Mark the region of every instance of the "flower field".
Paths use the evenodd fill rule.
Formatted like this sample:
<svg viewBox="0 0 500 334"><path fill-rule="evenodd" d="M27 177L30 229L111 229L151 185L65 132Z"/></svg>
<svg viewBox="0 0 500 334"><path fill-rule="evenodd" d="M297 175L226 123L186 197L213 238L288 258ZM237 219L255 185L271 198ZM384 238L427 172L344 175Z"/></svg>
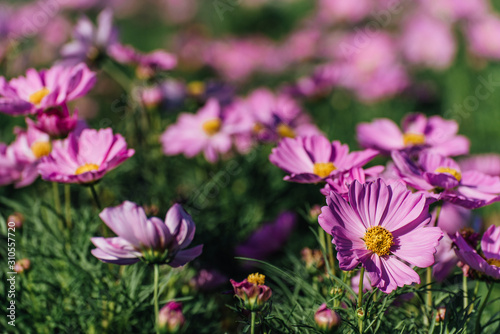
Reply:
<svg viewBox="0 0 500 334"><path fill-rule="evenodd" d="M240 0L37 0L0 3L0 287L1 333L174 333L183 334L242 333L258 334L305 333L500 333L500 2L491 0L443 1Z"/></svg>

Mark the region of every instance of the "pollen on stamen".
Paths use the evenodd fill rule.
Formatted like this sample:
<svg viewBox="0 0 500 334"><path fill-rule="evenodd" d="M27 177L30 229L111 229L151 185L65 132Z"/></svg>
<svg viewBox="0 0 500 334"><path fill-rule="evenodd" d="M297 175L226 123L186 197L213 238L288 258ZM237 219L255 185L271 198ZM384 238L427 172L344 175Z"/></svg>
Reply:
<svg viewBox="0 0 500 334"><path fill-rule="evenodd" d="M423 144L425 143L425 137L423 134L411 133L405 133L403 136L403 140L404 146L422 145Z"/></svg>
<svg viewBox="0 0 500 334"><path fill-rule="evenodd" d="M265 275L257 273L250 274L247 279L248 282L254 284L258 285L262 285L265 284Z"/></svg>
<svg viewBox="0 0 500 334"><path fill-rule="evenodd" d="M276 131L280 137L282 137L295 138L296 136L295 131L289 126L283 123L281 123L276 127Z"/></svg>
<svg viewBox="0 0 500 334"><path fill-rule="evenodd" d="M212 119L205 121L202 125L202 127L205 133L210 136L214 135L219 132L221 127L222 123L220 119L216 118L217 119Z"/></svg>
<svg viewBox="0 0 500 334"><path fill-rule="evenodd" d="M490 258L492 259L488 259L487 262L490 265L495 266L500 268L500 259Z"/></svg>
<svg viewBox="0 0 500 334"><path fill-rule="evenodd" d="M52 147L51 143L47 141L39 141L41 142L36 142L31 145L31 150L34 156L38 159L45 156L49 155L51 153Z"/></svg>
<svg viewBox="0 0 500 334"><path fill-rule="evenodd" d="M451 174L457 181L461 181L461 173L459 172L455 169L447 167L440 167L435 170L436 173L444 173Z"/></svg>
<svg viewBox="0 0 500 334"><path fill-rule="evenodd" d="M383 227L379 226L375 226L368 229L365 234L363 238L366 248L380 256L390 255L390 249L394 243L392 233Z"/></svg>
<svg viewBox="0 0 500 334"><path fill-rule="evenodd" d="M322 178L326 177L331 174L330 173L336 169L335 165L331 162L326 162L328 163L314 163L313 169L313 173L317 175Z"/></svg>
<svg viewBox="0 0 500 334"><path fill-rule="evenodd" d="M85 163L85 164L77 168L76 172L75 170L75 175L79 175L87 172L99 170L99 165L91 163Z"/></svg>
<svg viewBox="0 0 500 334"><path fill-rule="evenodd" d="M29 96L29 102L36 105L40 104L44 97L48 95L50 92L51 91L47 88L45 87L34 93Z"/></svg>

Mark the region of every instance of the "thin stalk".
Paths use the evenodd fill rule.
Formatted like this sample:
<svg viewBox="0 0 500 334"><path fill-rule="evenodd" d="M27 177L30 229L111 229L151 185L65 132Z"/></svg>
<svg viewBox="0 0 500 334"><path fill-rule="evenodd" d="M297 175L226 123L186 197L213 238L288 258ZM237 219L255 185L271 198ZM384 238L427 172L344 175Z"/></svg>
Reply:
<svg viewBox="0 0 500 334"><path fill-rule="evenodd" d="M156 333L159 334L160 332L158 323L159 319L159 307L158 294L159 268L159 264L154 264L154 299L155 319L155 323Z"/></svg>
<svg viewBox="0 0 500 334"><path fill-rule="evenodd" d="M357 304L358 310L362 308L363 290L363 285L365 268L363 267L361 267L360 277L359 286L358 296L358 300ZM363 319L360 318L358 313L358 320L359 332L360 334L363 333Z"/></svg>
<svg viewBox="0 0 500 334"><path fill-rule="evenodd" d="M426 305L427 303L428 312L431 313L432 311L432 267L427 267L426 272L427 286L428 284L427 291L427 300ZM434 224L434 226L438 226L438 222L441 211L442 206L442 202L439 202L436 209L436 218Z"/></svg>
<svg viewBox="0 0 500 334"><path fill-rule="evenodd" d="M251 314L251 334L254 334L255 332L255 323L256 313L252 311Z"/></svg>
<svg viewBox="0 0 500 334"><path fill-rule="evenodd" d="M66 221L68 229L71 229L72 227L71 212L71 199L70 186L71 185L67 184L64 186L65 192L65 213Z"/></svg>
<svg viewBox="0 0 500 334"><path fill-rule="evenodd" d="M59 227L62 232L64 229L62 220L60 219L61 213L61 206L59 190L58 183L54 182L52 183L54 200L54 205L56 212L58 215Z"/></svg>
<svg viewBox="0 0 500 334"><path fill-rule="evenodd" d="M467 276L464 274L462 275L463 279L462 283L463 295L463 306L464 310L466 310L468 306L468 291Z"/></svg>
<svg viewBox="0 0 500 334"><path fill-rule="evenodd" d="M477 297L478 289L479 289L479 285L480 281L478 280L476 280L475 286L474 290L473 299L474 302L470 304L470 305L469 309L468 314L471 314L474 308L474 303Z"/></svg>
<svg viewBox="0 0 500 334"><path fill-rule="evenodd" d="M493 288L494 284L492 284L488 287L488 291L487 294L480 307L478 311L478 312L475 324L475 333L477 334L481 334L481 326L480 322L482 313L484 310L487 304L487 302L489 298Z"/></svg>
<svg viewBox="0 0 500 334"><path fill-rule="evenodd" d="M335 260L334 256L333 247L332 238L330 234L327 234L326 237L327 242L328 246L328 255L329 263L331 270L333 276L336 276L335 265Z"/></svg>
<svg viewBox="0 0 500 334"><path fill-rule="evenodd" d="M324 235L326 234L324 230L318 224L318 238L320 243L321 251L326 250L325 239L326 236Z"/></svg>
<svg viewBox="0 0 500 334"><path fill-rule="evenodd" d="M96 204L97 208L101 211L102 211L102 208L101 203L98 196L96 191L94 183L90 185L90 191L91 189L92 196Z"/></svg>

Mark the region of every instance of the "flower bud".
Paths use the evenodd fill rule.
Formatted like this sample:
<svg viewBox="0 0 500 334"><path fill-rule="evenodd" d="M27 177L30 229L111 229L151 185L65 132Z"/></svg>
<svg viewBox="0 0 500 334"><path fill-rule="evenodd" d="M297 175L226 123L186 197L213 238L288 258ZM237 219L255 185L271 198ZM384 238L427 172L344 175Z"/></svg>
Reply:
<svg viewBox="0 0 500 334"><path fill-rule="evenodd" d="M321 206L316 204L317 205L312 206L310 210L310 217L312 221L316 221L318 217L321 213Z"/></svg>
<svg viewBox="0 0 500 334"><path fill-rule="evenodd" d="M315 321L319 329L326 332L330 332L338 327L341 323L341 318L337 313L332 310L327 308L326 303L323 303L316 312L314 316Z"/></svg>
<svg viewBox="0 0 500 334"><path fill-rule="evenodd" d="M359 319L363 320L365 317L365 310L364 312L363 308L358 308L356 311L356 313Z"/></svg>
<svg viewBox="0 0 500 334"><path fill-rule="evenodd" d="M30 260L26 258L25 258L16 262L14 266L14 271L17 273L22 273L30 269Z"/></svg>
<svg viewBox="0 0 500 334"><path fill-rule="evenodd" d="M272 290L268 286L264 285L265 281L265 276L259 273L255 273L248 276L249 277L241 282L237 282L231 279L230 281L233 286L235 294L243 303L245 308L251 311L257 311L261 309L269 299L272 295Z"/></svg>
<svg viewBox="0 0 500 334"><path fill-rule="evenodd" d="M181 329L185 322L185 319L182 312L182 304L178 302L170 301L159 311L158 320L158 325L160 332L165 333L177 333Z"/></svg>
<svg viewBox="0 0 500 334"><path fill-rule="evenodd" d="M440 322L445 320L446 310L446 308L444 307L439 307L437 310L436 315L436 319L435 317L436 322Z"/></svg>
<svg viewBox="0 0 500 334"><path fill-rule="evenodd" d="M37 121L34 126L41 131L49 134L51 138L65 138L69 133L75 129L78 121L78 112L76 109L71 116L67 106L63 104L63 106L51 108L42 112L37 115Z"/></svg>
<svg viewBox="0 0 500 334"><path fill-rule="evenodd" d="M24 216L20 213L15 212L8 217L7 222L7 227L12 228L18 228L18 229L22 227L24 220Z"/></svg>

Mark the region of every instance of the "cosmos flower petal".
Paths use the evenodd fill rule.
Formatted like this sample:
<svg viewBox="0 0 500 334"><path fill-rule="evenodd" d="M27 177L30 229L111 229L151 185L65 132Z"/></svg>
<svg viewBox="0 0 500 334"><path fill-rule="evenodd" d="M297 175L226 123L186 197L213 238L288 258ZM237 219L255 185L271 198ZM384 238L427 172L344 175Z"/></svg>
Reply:
<svg viewBox="0 0 500 334"><path fill-rule="evenodd" d="M403 260L415 266L423 268L428 267L434 264L434 254L436 253L436 249L443 234L440 228L436 227L424 227L426 228L416 229L397 238L397 243L391 248L391 252L402 260Z"/></svg>

